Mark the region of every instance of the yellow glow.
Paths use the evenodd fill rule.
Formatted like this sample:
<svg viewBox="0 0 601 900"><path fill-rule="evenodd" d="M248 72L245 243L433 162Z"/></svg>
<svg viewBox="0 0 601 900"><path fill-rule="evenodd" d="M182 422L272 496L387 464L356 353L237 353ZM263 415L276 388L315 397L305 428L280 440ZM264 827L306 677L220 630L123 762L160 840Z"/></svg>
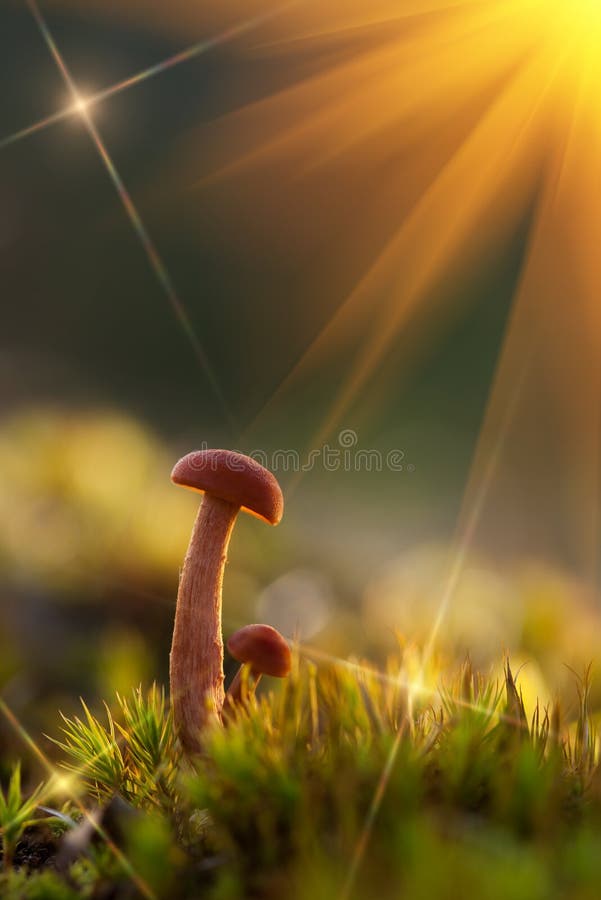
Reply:
<svg viewBox="0 0 601 900"><path fill-rule="evenodd" d="M66 774L56 771L51 777L47 785L47 795L50 797L71 797L78 793L78 783L76 777L71 774Z"/></svg>
<svg viewBox="0 0 601 900"><path fill-rule="evenodd" d="M562 7L566 15L573 15L580 24L586 28L594 28L599 29L601 22L601 3L597 0L556 0L556 5Z"/></svg>
<svg viewBox="0 0 601 900"><path fill-rule="evenodd" d="M550 39L549 44L558 56L567 50L563 76L564 99L572 106L576 102L588 102L598 115L597 97L601 80L601 0L555 0L542 8L539 6L537 19L542 23L547 22L546 28Z"/></svg>
<svg viewBox="0 0 601 900"><path fill-rule="evenodd" d="M78 95L77 99L73 105L73 111L80 114L84 114L89 108L90 104L90 100L84 96Z"/></svg>

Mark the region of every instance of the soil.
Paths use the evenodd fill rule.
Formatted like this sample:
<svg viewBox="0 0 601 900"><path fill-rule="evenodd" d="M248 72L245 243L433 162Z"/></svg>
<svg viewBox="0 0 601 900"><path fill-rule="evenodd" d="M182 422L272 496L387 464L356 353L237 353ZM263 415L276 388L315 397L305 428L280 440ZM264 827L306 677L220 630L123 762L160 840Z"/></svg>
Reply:
<svg viewBox="0 0 601 900"><path fill-rule="evenodd" d="M57 841L48 832L37 829L33 829L25 833L17 846L13 863L16 868L24 867L30 870L41 870L47 868L54 868L54 863L57 851Z"/></svg>

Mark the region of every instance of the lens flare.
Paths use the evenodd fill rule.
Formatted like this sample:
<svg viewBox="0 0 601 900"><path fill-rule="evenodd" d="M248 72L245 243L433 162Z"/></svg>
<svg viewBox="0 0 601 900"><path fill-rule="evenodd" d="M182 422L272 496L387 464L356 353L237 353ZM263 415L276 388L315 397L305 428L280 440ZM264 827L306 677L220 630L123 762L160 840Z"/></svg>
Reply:
<svg viewBox="0 0 601 900"><path fill-rule="evenodd" d="M27 4L53 58L73 99L76 112L80 115L115 188L151 267L194 351L196 357L216 397L220 403L229 426L235 431L235 425L227 403L211 364L201 343L193 328L190 318L176 291L170 276L158 251L130 195L105 146L88 109L89 103L80 95L61 54L35 0L27 0Z"/></svg>
<svg viewBox="0 0 601 900"><path fill-rule="evenodd" d="M0 150L42 130L88 110L93 106L164 73L203 54L256 28L264 22L277 16L299 1L293 1L253 17L245 19L209 38L197 42L165 59L142 70L113 85L78 100L66 108L13 133L0 140Z"/></svg>
<svg viewBox="0 0 601 900"><path fill-rule="evenodd" d="M82 115L87 113L88 109L90 105L90 99L78 94L73 105L73 111L78 114Z"/></svg>

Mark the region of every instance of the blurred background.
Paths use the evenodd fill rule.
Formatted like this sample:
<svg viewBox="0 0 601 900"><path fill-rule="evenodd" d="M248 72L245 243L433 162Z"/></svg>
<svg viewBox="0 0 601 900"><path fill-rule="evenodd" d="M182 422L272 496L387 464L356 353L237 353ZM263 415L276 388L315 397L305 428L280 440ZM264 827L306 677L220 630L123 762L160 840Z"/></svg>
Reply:
<svg viewBox="0 0 601 900"><path fill-rule="evenodd" d="M539 96L542 62L555 46L548 34L537 57L540 22L505 32L499 4L408 2L401 15L390 2L316 4L106 2L5 0L0 13L0 260L3 302L0 341L0 675L5 699L33 732L56 731L56 711L155 679L165 683L178 574L199 499L170 485L169 472L179 456L204 444L255 453L276 471L286 497L286 515L277 530L241 516L232 543L224 593L225 634L250 621L266 621L321 653L384 662L401 640L427 644L434 634L439 652L490 666L506 649L544 700L568 690L569 670L597 657L601 628L597 599L598 323L589 296L599 272L565 236L582 213L582 155L564 148L566 78L547 104ZM580 128L592 140L587 118L571 122L578 149Z"/></svg>

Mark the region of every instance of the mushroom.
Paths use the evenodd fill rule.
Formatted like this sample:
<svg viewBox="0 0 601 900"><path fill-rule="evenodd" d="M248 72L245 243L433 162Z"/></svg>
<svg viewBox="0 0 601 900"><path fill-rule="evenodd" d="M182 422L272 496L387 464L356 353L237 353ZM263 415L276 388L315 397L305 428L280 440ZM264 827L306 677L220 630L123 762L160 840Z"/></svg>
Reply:
<svg viewBox="0 0 601 900"><path fill-rule="evenodd" d="M242 664L231 683L226 696L226 706L242 701L243 684L242 675L245 663L250 667L249 676L253 690L263 674L280 678L287 677L291 668L291 654L288 644L282 635L271 626L262 624L251 624L236 631L227 641L227 648L233 658Z"/></svg>
<svg viewBox="0 0 601 900"><path fill-rule="evenodd" d="M229 541L238 512L242 509L273 525L279 524L283 513L283 498L278 482L272 474L253 459L240 453L224 450L204 450L193 452L180 459L174 468L170 478L176 484L205 494L195 522L180 577L170 660L170 687L174 724L184 750L190 754L201 751L201 732L208 723L220 721L224 700L223 675L222 606L222 583Z"/></svg>

